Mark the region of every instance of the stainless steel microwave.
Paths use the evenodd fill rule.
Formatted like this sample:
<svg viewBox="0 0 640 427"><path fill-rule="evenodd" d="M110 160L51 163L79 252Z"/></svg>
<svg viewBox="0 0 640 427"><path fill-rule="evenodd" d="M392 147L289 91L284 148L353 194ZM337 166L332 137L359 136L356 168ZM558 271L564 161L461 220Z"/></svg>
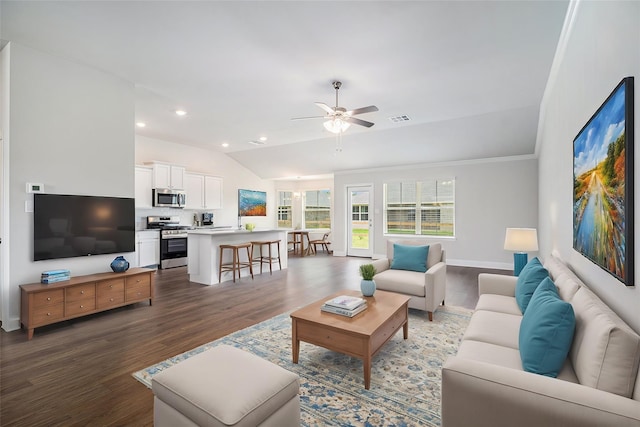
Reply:
<svg viewBox="0 0 640 427"><path fill-rule="evenodd" d="M184 208L186 201L186 195L185 191L181 190L169 189L164 189L158 188L153 190L153 207L160 207Z"/></svg>

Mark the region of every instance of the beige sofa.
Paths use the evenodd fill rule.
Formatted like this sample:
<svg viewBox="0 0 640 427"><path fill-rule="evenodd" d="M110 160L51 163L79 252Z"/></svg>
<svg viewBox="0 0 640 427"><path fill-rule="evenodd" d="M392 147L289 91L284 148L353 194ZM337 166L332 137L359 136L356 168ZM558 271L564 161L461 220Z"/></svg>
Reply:
<svg viewBox="0 0 640 427"><path fill-rule="evenodd" d="M456 356L448 359L442 368L442 423L443 427L472 426L640 426L640 337L579 280L563 262L551 255L544 265L564 301L570 302L575 314L575 329L569 354L557 378L524 372L520 358L518 335L522 315L514 296L516 277L481 273L479 280L479 300Z"/></svg>
<svg viewBox="0 0 640 427"><path fill-rule="evenodd" d="M433 313L440 304L444 304L446 287L446 255L440 243L430 244L423 239L413 239L409 240L387 240L387 258L378 259L372 262L377 272L373 279L377 289L399 293L410 296L409 307L427 312L429 320L433 320ZM394 255L394 243L405 245L421 246L428 245L429 249L426 262L427 272L421 272L390 269Z"/></svg>

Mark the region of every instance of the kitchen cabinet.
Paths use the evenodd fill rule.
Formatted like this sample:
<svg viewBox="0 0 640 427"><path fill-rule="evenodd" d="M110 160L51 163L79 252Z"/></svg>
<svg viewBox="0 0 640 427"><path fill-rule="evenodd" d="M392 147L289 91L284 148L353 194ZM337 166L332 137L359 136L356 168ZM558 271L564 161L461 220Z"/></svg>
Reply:
<svg viewBox="0 0 640 427"><path fill-rule="evenodd" d="M142 230L137 232L136 233L136 265L140 267L153 266L159 265L160 261L160 238L158 230Z"/></svg>
<svg viewBox="0 0 640 427"><path fill-rule="evenodd" d="M185 178L186 168L181 166L165 163L151 162L153 173L153 188L159 188L178 189L182 190L185 189Z"/></svg>
<svg viewBox="0 0 640 427"><path fill-rule="evenodd" d="M185 208L190 209L222 209L222 178L194 173L185 173L186 204Z"/></svg>
<svg viewBox="0 0 640 427"><path fill-rule="evenodd" d="M152 197L153 175L153 171L151 167L137 166L135 168L135 208L152 208Z"/></svg>

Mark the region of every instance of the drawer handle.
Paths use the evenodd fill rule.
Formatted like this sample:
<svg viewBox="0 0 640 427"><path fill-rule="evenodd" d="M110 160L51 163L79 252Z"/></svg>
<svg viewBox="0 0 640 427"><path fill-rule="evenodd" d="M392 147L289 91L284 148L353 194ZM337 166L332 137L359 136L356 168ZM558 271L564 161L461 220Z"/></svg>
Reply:
<svg viewBox="0 0 640 427"><path fill-rule="evenodd" d="M47 316L51 316L51 313L49 312L48 311Z"/></svg>
<svg viewBox="0 0 640 427"><path fill-rule="evenodd" d="M110 285L110 288L113 288L113 285Z"/></svg>
<svg viewBox="0 0 640 427"><path fill-rule="evenodd" d="M51 301L51 297L47 297L47 301Z"/></svg>
<svg viewBox="0 0 640 427"><path fill-rule="evenodd" d="M141 279L140 279L135 280L139 283L140 281L141 283Z"/></svg>
<svg viewBox="0 0 640 427"><path fill-rule="evenodd" d="M82 305L80 305L80 308L84 308L84 306Z"/></svg>
<svg viewBox="0 0 640 427"><path fill-rule="evenodd" d="M79 293L84 294L84 290L83 290Z"/></svg>
<svg viewBox="0 0 640 427"><path fill-rule="evenodd" d="M110 301L112 302L115 300L112 298L110 298Z"/></svg>

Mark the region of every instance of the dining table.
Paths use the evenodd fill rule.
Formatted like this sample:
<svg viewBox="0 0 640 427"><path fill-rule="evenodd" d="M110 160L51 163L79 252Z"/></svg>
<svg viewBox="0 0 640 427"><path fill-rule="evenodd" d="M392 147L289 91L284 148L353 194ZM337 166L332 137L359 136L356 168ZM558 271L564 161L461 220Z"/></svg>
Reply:
<svg viewBox="0 0 640 427"><path fill-rule="evenodd" d="M300 254L303 258L306 255L308 255L311 247L310 242L309 231L303 230L294 230L289 232L289 234L292 238L292 240L289 240L289 243L293 243L293 252L294 256L297 252L297 248L300 244ZM304 242L306 236L306 249Z"/></svg>

